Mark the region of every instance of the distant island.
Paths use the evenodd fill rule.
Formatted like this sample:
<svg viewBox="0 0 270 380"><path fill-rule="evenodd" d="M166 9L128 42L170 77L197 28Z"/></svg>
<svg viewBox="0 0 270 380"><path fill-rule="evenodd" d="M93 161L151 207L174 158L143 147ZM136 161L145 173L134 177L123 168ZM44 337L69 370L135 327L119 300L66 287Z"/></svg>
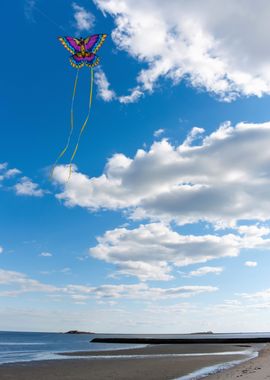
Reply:
<svg viewBox="0 0 270 380"><path fill-rule="evenodd" d="M90 332L75 330L71 330L64 333L65 334L95 334L94 332Z"/></svg>

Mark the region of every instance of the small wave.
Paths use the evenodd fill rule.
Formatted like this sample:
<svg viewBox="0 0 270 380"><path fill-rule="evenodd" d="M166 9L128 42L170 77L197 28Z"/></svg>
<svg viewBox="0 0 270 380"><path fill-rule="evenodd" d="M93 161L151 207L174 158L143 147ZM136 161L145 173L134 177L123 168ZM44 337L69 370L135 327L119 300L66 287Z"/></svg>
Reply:
<svg viewBox="0 0 270 380"><path fill-rule="evenodd" d="M175 379L173 380L198 380L203 378L212 374L218 373L227 369L229 369L237 365L257 357L258 356L258 352L250 352L249 350L249 356L241 360L236 360L223 363L207 367L205 367L199 370L193 372L187 375L182 376Z"/></svg>
<svg viewBox="0 0 270 380"><path fill-rule="evenodd" d="M124 359L122 358L129 359L154 358L176 357L186 357L207 356L216 356L237 355L246 355L250 352L244 351L230 351L226 352L206 353L196 353L176 354L172 353L164 354L133 354L111 355L78 355L74 356L70 355L67 356L63 355L63 357L68 357L74 359L76 358L81 359L81 358L88 359Z"/></svg>
<svg viewBox="0 0 270 380"><path fill-rule="evenodd" d="M37 361L50 360L55 360L60 358L57 354L48 352L46 353L43 352L41 353L34 352L31 356L29 353L22 355L24 354L13 356L0 357L0 366L6 364L16 363L27 362Z"/></svg>
<svg viewBox="0 0 270 380"><path fill-rule="evenodd" d="M244 355L247 353L244 351L229 352L206 353L177 354L153 354L145 355L147 354L137 355L132 355L128 354L120 355L100 355L82 356L63 355L59 353L48 352L28 351L22 352L16 351L14 352L8 352L2 353L5 355L0 355L0 365L6 363L26 362L33 361L47 360L66 359L66 360L73 359L85 359L89 360L106 359L132 359L159 358L173 357L208 356L221 356L233 354L240 355ZM186 378L188 379L194 379L193 378Z"/></svg>

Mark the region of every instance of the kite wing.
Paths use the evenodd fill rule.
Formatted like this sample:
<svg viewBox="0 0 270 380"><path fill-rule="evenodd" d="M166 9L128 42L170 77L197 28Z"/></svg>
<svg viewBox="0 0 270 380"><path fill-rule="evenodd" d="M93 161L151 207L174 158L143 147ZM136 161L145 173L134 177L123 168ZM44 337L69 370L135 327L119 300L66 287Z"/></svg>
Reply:
<svg viewBox="0 0 270 380"><path fill-rule="evenodd" d="M91 53L90 52L90 56L84 58L85 62L85 65L92 68L98 65L99 63L99 59L95 54Z"/></svg>
<svg viewBox="0 0 270 380"><path fill-rule="evenodd" d="M99 58L93 53L89 53L89 55L84 57L80 54L75 54L71 57L70 58L70 62L72 66L79 69L85 65L89 67L93 67L97 65L99 62Z"/></svg>
<svg viewBox="0 0 270 380"><path fill-rule="evenodd" d="M107 36L107 34L95 34L84 39L85 48L88 52L89 51L93 52L95 54L102 45L104 42Z"/></svg>
<svg viewBox="0 0 270 380"><path fill-rule="evenodd" d="M60 37L58 38L59 40L68 51L72 54L77 53L75 52L80 52L81 48L80 50L79 40L75 38L66 36L68 37Z"/></svg>
<svg viewBox="0 0 270 380"><path fill-rule="evenodd" d="M70 63L73 67L78 69L83 67L84 65L84 58L76 54L75 54L70 57Z"/></svg>

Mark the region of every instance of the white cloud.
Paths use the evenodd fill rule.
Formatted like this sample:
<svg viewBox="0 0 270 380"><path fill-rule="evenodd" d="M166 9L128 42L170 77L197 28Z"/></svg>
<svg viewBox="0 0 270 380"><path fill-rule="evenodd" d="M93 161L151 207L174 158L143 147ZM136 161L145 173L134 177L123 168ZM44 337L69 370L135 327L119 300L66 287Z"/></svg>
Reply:
<svg viewBox="0 0 270 380"><path fill-rule="evenodd" d="M0 254L3 253L4 249L1 245L0 248Z"/></svg>
<svg viewBox="0 0 270 380"><path fill-rule="evenodd" d="M206 131L202 128L194 127L187 136L186 140L183 143L181 147L182 150L184 150L186 146L188 149L197 138L199 136L205 132Z"/></svg>
<svg viewBox="0 0 270 380"><path fill-rule="evenodd" d="M132 159L119 153L109 159L102 175L90 178L74 169L71 179L67 182L68 167L60 166L55 169L55 179L64 189L57 196L68 207L80 206L91 210L110 210L123 211L124 215L135 220L143 220L144 224L132 229L124 227L108 231L98 238L98 244L90 249L90 255L116 266L112 276L137 276L141 281L173 279L175 268L191 264L204 263L216 258L239 255L241 249L269 249L270 229L264 222L269 220L270 211L269 192L270 180L269 163L270 123L258 124L239 123L234 127L227 122L209 135L197 140L204 131L200 128L193 128L184 142L176 147L165 139L153 144L149 150L139 149ZM184 235L171 229L170 223L175 222L179 224L195 223L206 220L216 228L215 233L196 235ZM232 233L226 233L220 230L230 226Z"/></svg>
<svg viewBox="0 0 270 380"><path fill-rule="evenodd" d="M258 265L257 262L253 261L246 261L245 264L245 266L250 267L256 267Z"/></svg>
<svg viewBox="0 0 270 380"><path fill-rule="evenodd" d="M270 227L260 226L257 224L253 224L255 225L241 225L237 227L237 229L239 233L250 237L250 238L254 237L263 236L269 235L270 231Z"/></svg>
<svg viewBox="0 0 270 380"><path fill-rule="evenodd" d="M244 298L245 299L251 299L257 302L261 302L262 300L264 301L268 301L269 303L268 307L270 307L270 288L267 289L251 293L244 293L238 294L239 296Z"/></svg>
<svg viewBox="0 0 270 380"><path fill-rule="evenodd" d="M261 96L270 92L270 54L268 49L270 32L269 19L270 5L267 0L261 0L259 5L251 0L221 0L217 2L210 0L205 0L202 8L199 0L172 0L168 2L160 0L95 0L96 5L105 13L111 14L115 23L115 28L112 34L113 39L118 48L126 51L133 57L148 66L139 72L137 78L138 92L152 91L162 77L169 78L175 85L185 78L196 88L202 88L218 95L221 99L230 100L239 95L252 95Z"/></svg>
<svg viewBox="0 0 270 380"><path fill-rule="evenodd" d="M119 102L124 104L133 103L139 100L139 99L143 94L144 93L137 88L131 90L131 95L121 96L116 95L115 91L110 88L110 84L105 74L102 69L98 68L95 73L95 80L97 87L98 91L98 95L106 102L108 102L114 100L118 100Z"/></svg>
<svg viewBox="0 0 270 380"><path fill-rule="evenodd" d="M22 196L27 196L42 197L45 193L45 191L41 189L40 189L38 184L33 182L32 181L30 178L26 177L22 177L19 182L15 185L14 184L14 189L16 194Z"/></svg>
<svg viewBox="0 0 270 380"><path fill-rule="evenodd" d="M52 253L48 252L41 252L39 255L39 256L44 257L52 257L53 256Z"/></svg>
<svg viewBox="0 0 270 380"><path fill-rule="evenodd" d="M100 68L95 71L95 81L97 85L98 90L98 94L103 100L107 102L113 100L115 97L115 93L114 91L110 89L110 85L106 76L104 72L103 72Z"/></svg>
<svg viewBox="0 0 270 380"><path fill-rule="evenodd" d="M212 286L208 286L192 285L166 288L156 287L151 287L144 283L130 284L116 284L118 285L109 284L97 286L91 286L71 284L61 287L43 283L37 280L30 278L25 273L0 269L0 288L2 285L4 290L0 289L0 297L15 297L22 294L35 292L46 293L52 297L61 298L67 296L77 301L92 299L100 300L129 299L149 300L153 301L161 299L189 298L204 293L209 293L216 292L219 288ZM63 272L68 273L71 268L64 268Z"/></svg>
<svg viewBox="0 0 270 380"><path fill-rule="evenodd" d="M139 89L141 88L137 87L131 90L131 95L119 96L118 98L119 102L125 104L137 102L143 95L143 92Z"/></svg>
<svg viewBox="0 0 270 380"><path fill-rule="evenodd" d="M153 280L160 281L167 281L173 279L173 277L170 273L172 268L164 261L153 260L153 262L147 262L147 253L145 261L136 260L136 257L130 259L130 260L120 257L111 258L109 251L106 258L102 257L107 261L116 264L118 268L117 272L110 276L112 277L125 276L134 276L143 281ZM99 248L102 249L100 244L96 250L94 247L93 252L97 252L97 255L93 254L94 257L99 258ZM139 252L139 246L138 249ZM92 250L89 251L92 252Z"/></svg>
<svg viewBox="0 0 270 380"><path fill-rule="evenodd" d="M163 134L165 130L161 128L157 130L154 132L154 137L158 137Z"/></svg>
<svg viewBox="0 0 270 380"><path fill-rule="evenodd" d="M0 296L16 296L23 293L34 292L38 292L53 293L59 290L58 288L52 285L42 283L34 279L29 278L28 276L23 273L1 269L0 270L0 285L5 285L4 290L0 292ZM5 288L9 286L8 290Z"/></svg>
<svg viewBox="0 0 270 380"><path fill-rule="evenodd" d="M218 275L222 273L224 269L221 267L217 267L203 266L205 267L201 267L188 273L186 276L190 277L195 276L203 276L209 274L213 274Z"/></svg>
<svg viewBox="0 0 270 380"><path fill-rule="evenodd" d="M252 220L265 221L269 219L270 211L269 193L270 181L269 169L270 159L269 151L270 137L270 122L261 124L238 123L234 128L229 123L222 125L215 131L194 145L194 141L189 146L190 136L181 146L175 146L166 140L155 142L149 150L139 149L132 159L119 153L109 159L102 175L90 178L74 169L72 176L67 183L68 167L60 166L55 169L55 180L62 185L63 191L56 196L69 207L77 206L84 207L90 210L107 209L114 210L128 210L133 219L146 219L166 221L175 221L180 224L195 222L203 220L216 224L235 226L238 220Z"/></svg>
<svg viewBox="0 0 270 380"><path fill-rule="evenodd" d="M209 293L217 291L218 287L208 286L184 286L172 288L166 288L150 287L146 284L140 283L138 284L128 285L124 284L118 285L102 285L98 287L91 287L80 285L70 285L66 288L66 292L78 298L78 294L82 300L82 297L86 299L94 296L96 298L111 298L115 299L122 298L146 300L154 300L174 298L188 298L203 293Z"/></svg>
<svg viewBox="0 0 270 380"><path fill-rule="evenodd" d="M172 228L162 223L152 223L132 229L124 228L117 228L107 232L102 236L97 238L98 244L94 247L90 248L89 253L93 257L115 265L117 270L113 276L135 276L142 281L155 280L166 281L173 278L173 269L193 264L207 262L211 260L226 257L234 257L239 255L242 248L246 248L269 249L270 239L259 236L251 238L247 235L240 236L232 233L219 236L210 234L206 235L184 235L172 230ZM200 276L212 273L217 275L224 271L222 267L205 266L185 274L184 277Z"/></svg>
<svg viewBox="0 0 270 380"><path fill-rule="evenodd" d="M40 189L38 184L33 182L29 177L23 176L19 176L23 172L16 168L8 168L8 163L6 162L4 163L0 163L0 187L4 187L9 190L12 189L15 191L16 195L33 196L38 197L42 197L47 191ZM6 185L10 181L15 182L15 185ZM18 176L20 177L16 178Z"/></svg>
<svg viewBox="0 0 270 380"><path fill-rule="evenodd" d="M20 170L16 168L11 168L13 169L8 169L5 174L6 179L7 178L11 178L21 173L21 171Z"/></svg>
<svg viewBox="0 0 270 380"><path fill-rule="evenodd" d="M137 276L141 281L150 280L168 280L172 278L172 266L180 267L196 263L200 263L217 258L238 256L241 245L241 238L232 234L222 236L206 235L202 236L188 235L182 235L174 231L166 225L158 223L153 223L146 225L141 225L137 228L132 229L122 228L118 228L111 231L107 231L103 236L98 238L98 244L89 251L92 257L117 265L117 274L123 275ZM221 272L222 268L216 268L204 267L197 271L191 272L191 275L201 275L212 272L217 274Z"/></svg>
<svg viewBox="0 0 270 380"><path fill-rule="evenodd" d="M0 269L0 286L3 286L3 290L0 289L0 297L15 297L22 294L27 293L39 292L53 295L53 297L60 297L67 296L77 301L87 300L93 298L99 300L122 299L157 300L161 299L188 298L204 293L211 293L217 291L218 287L208 286L200 286L196 285L184 286L170 288L150 287L146 283L111 285L112 284L96 286L95 287L83 285L71 284L64 287L57 287L53 285L45 284L30 278L23 273Z"/></svg>
<svg viewBox="0 0 270 380"><path fill-rule="evenodd" d="M2 163L0 163L0 181L1 181L12 178L21 173L21 171L19 169L15 168L8 169L8 163L6 162Z"/></svg>
<svg viewBox="0 0 270 380"><path fill-rule="evenodd" d="M88 11L83 7L74 2L72 5L74 12L75 26L78 32L91 30L93 27L95 22L95 18L93 14Z"/></svg>

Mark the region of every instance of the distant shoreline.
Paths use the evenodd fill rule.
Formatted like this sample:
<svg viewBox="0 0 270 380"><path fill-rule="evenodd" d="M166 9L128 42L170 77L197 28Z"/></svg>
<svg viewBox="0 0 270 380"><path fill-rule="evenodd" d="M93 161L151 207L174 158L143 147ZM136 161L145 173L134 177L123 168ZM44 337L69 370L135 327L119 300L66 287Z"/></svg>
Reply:
<svg viewBox="0 0 270 380"><path fill-rule="evenodd" d="M74 335L79 334L95 334L94 332L90 332L75 330L71 330L63 333L66 334L70 334Z"/></svg>

